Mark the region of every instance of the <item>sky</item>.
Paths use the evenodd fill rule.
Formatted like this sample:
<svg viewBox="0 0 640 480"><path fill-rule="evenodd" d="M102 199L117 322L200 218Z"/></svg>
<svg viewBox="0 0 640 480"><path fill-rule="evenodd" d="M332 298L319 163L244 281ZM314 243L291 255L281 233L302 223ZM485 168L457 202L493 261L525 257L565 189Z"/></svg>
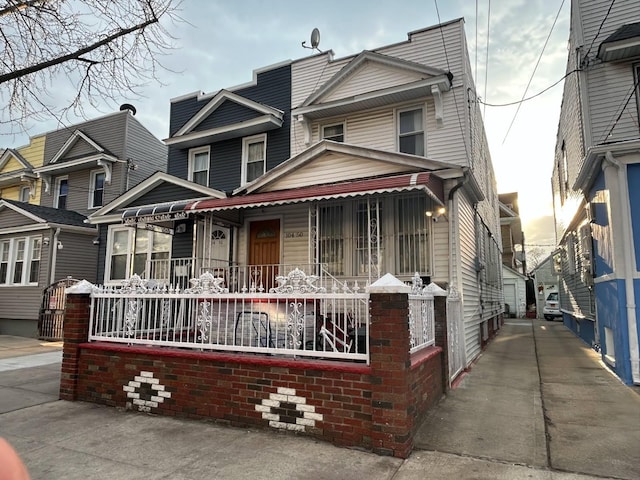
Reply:
<svg viewBox="0 0 640 480"><path fill-rule="evenodd" d="M170 99L197 91L212 92L251 81L254 69L313 54L301 46L304 40L309 46L311 29L318 28L321 34L320 50L333 50L335 59L406 40L407 33L439 23L435 0L326 0L319 2L280 0L183 0L179 14L183 21L164 24L172 35L174 48L161 61L168 69L158 74L163 84L150 84L140 91L140 96L123 98L94 110L88 108L85 113L88 119L116 111L120 103L132 103L137 109L137 118L161 140L168 137ZM497 104L516 102L522 98L529 83L527 97L542 91L563 77L566 67L569 26L570 0L440 0L437 4L440 20L444 22L463 17L471 65L479 95L486 103ZM539 247L547 254L555 243L550 179L552 174L555 144L562 93L562 82L544 94L522 104L516 116L517 106L483 107L484 123L498 185L498 193L517 192L527 251ZM58 128L55 119L35 123L29 131L21 135L9 135L0 126L0 145L7 147L26 145L29 137ZM68 101L61 89L60 102Z"/></svg>

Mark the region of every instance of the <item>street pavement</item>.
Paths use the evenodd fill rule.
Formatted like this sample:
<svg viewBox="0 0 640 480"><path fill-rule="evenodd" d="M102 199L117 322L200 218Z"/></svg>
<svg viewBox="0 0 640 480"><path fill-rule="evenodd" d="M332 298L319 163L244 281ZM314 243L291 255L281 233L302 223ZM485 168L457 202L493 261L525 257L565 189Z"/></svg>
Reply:
<svg viewBox="0 0 640 480"><path fill-rule="evenodd" d="M271 479L371 479L416 480L421 479L576 480L597 478L640 479L640 395L637 388L624 386L599 363L598 355L580 342L561 324L542 320L508 319L503 329L459 383L427 416L417 435L416 448L408 460L377 456L360 450L340 448L307 437L270 431L232 428L210 422L187 420L137 413L86 403L57 400L61 350L60 344L39 345L38 341L0 335L0 436L6 438L20 454L33 479Z"/></svg>

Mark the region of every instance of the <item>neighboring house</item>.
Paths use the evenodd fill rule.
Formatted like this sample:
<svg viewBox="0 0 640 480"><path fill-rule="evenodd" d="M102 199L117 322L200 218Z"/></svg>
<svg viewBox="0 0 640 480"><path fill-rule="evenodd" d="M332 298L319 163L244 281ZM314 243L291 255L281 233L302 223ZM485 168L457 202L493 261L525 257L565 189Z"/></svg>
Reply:
<svg viewBox="0 0 640 480"><path fill-rule="evenodd" d="M503 307L500 228L495 178L476 98L461 19L411 33L407 41L335 60L331 51L259 70L250 84L208 94L189 94L171 101L168 174L203 186L190 192L184 184L167 177L132 196L123 196L91 216L91 223L109 223L120 215L123 222L109 225L104 250L106 257L100 282L117 284L121 276L136 272L153 273L156 280L184 287L184 274L197 275L204 270L215 270L232 290L246 288L269 291L277 274L288 272L293 266L339 283L357 280L363 287L388 272L407 282L416 274L448 287L452 297L461 299L460 311L450 313L457 320L450 333L452 378L477 357L490 334L499 328ZM170 245L168 259L161 261L147 256L145 265L113 275L124 224L140 226L135 234L155 243L157 233ZM180 195L168 199L157 192L169 190L168 184L184 187ZM136 265L137 249L132 250L124 264ZM197 199L206 189L213 189L209 199ZM138 245L130 235L128 246Z"/></svg>
<svg viewBox="0 0 640 480"><path fill-rule="evenodd" d="M551 292L558 292L559 288L559 283L560 255L557 251L556 253L548 256L540 262L538 266L532 270L531 275L533 279L536 298L536 306L537 318L542 319L546 299Z"/></svg>
<svg viewBox="0 0 640 480"><path fill-rule="evenodd" d="M135 119L132 111L126 109L118 112L66 128L50 132L32 139L32 160L26 149L6 150L3 158L5 166L22 167L20 176L12 176L30 187L29 202L19 201L27 198L16 198L18 185L7 190L0 204L0 333L36 336L44 289L49 285L68 276L96 282L97 276L99 238L97 228L86 222L87 216L141 181L153 172L166 166L166 147Z"/></svg>
<svg viewBox="0 0 640 480"><path fill-rule="evenodd" d="M522 228L521 220L519 215L518 198L517 192L509 193L499 194L500 221L502 242L502 263L512 269L521 274L526 274L526 257L524 253L524 235ZM518 250L515 246L519 246Z"/></svg>
<svg viewBox="0 0 640 480"><path fill-rule="evenodd" d="M20 201L25 203L40 204L41 183L33 169L43 166L45 135L30 138L29 145L13 149L9 148L0 153L0 198Z"/></svg>
<svg viewBox="0 0 640 480"><path fill-rule="evenodd" d="M521 318L525 317L527 301L526 296L526 289L527 277L506 265L503 264L503 284L505 308L505 315Z"/></svg>
<svg viewBox="0 0 640 480"><path fill-rule="evenodd" d="M640 383L640 325L637 312L640 296L640 130L639 126L640 32L640 3L635 0L573 0L572 5L568 63L557 140L552 185L557 238L559 242L559 259L561 263L560 300L565 324L586 342L601 347L603 359L626 384Z"/></svg>

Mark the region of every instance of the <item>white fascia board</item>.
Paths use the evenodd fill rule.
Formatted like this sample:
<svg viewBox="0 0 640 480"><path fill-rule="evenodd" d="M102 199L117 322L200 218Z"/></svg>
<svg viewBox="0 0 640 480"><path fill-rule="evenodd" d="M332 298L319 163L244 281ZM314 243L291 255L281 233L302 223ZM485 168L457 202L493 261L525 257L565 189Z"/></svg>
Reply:
<svg viewBox="0 0 640 480"><path fill-rule="evenodd" d="M75 130L71 136L67 140L54 156L49 163L52 164L57 162L71 147L80 138L84 139L88 143L98 152L100 153L104 152L104 149L89 137L79 130Z"/></svg>
<svg viewBox="0 0 640 480"><path fill-rule="evenodd" d="M607 144L603 144L590 147L585 155L585 159L573 185L573 190L581 190L585 193L591 187L600 166L600 162L607 152L618 155L621 154L635 152L640 152L640 140L634 139Z"/></svg>
<svg viewBox="0 0 640 480"><path fill-rule="evenodd" d="M51 228L49 224L45 223L31 225L27 225L16 227L6 228L0 229L0 235L6 235L20 233L25 233L43 230L47 230Z"/></svg>
<svg viewBox="0 0 640 480"><path fill-rule="evenodd" d="M253 119L233 124L201 131L193 132L178 136L179 135L162 140L167 145L174 145L187 142L223 134L250 127L260 125L266 125L271 124L278 128L282 126L282 118L274 117L273 115L267 114Z"/></svg>
<svg viewBox="0 0 640 480"><path fill-rule="evenodd" d="M46 220L23 209L17 206L7 202L0 200L0 208L5 207L10 209L38 223L46 223Z"/></svg>
<svg viewBox="0 0 640 480"><path fill-rule="evenodd" d="M10 158L14 158L19 163L26 169L33 169L32 165L24 159L20 153L14 149L8 148L4 152L0 158L0 170L2 170Z"/></svg>
<svg viewBox="0 0 640 480"><path fill-rule="evenodd" d="M124 160L120 160L115 157L101 153L76 160L54 164L50 164L45 166L34 169L34 172L39 176L42 174L57 171L63 171L69 168L91 163L96 163L101 160L116 163L124 163Z"/></svg>

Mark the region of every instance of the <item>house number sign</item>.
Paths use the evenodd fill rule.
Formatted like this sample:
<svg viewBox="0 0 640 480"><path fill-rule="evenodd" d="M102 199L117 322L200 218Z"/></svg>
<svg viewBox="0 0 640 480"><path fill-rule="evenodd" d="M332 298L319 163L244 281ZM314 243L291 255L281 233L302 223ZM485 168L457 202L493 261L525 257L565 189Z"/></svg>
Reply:
<svg viewBox="0 0 640 480"><path fill-rule="evenodd" d="M287 238L299 238L304 237L304 233L306 232L300 231L296 232L285 232L284 237Z"/></svg>

